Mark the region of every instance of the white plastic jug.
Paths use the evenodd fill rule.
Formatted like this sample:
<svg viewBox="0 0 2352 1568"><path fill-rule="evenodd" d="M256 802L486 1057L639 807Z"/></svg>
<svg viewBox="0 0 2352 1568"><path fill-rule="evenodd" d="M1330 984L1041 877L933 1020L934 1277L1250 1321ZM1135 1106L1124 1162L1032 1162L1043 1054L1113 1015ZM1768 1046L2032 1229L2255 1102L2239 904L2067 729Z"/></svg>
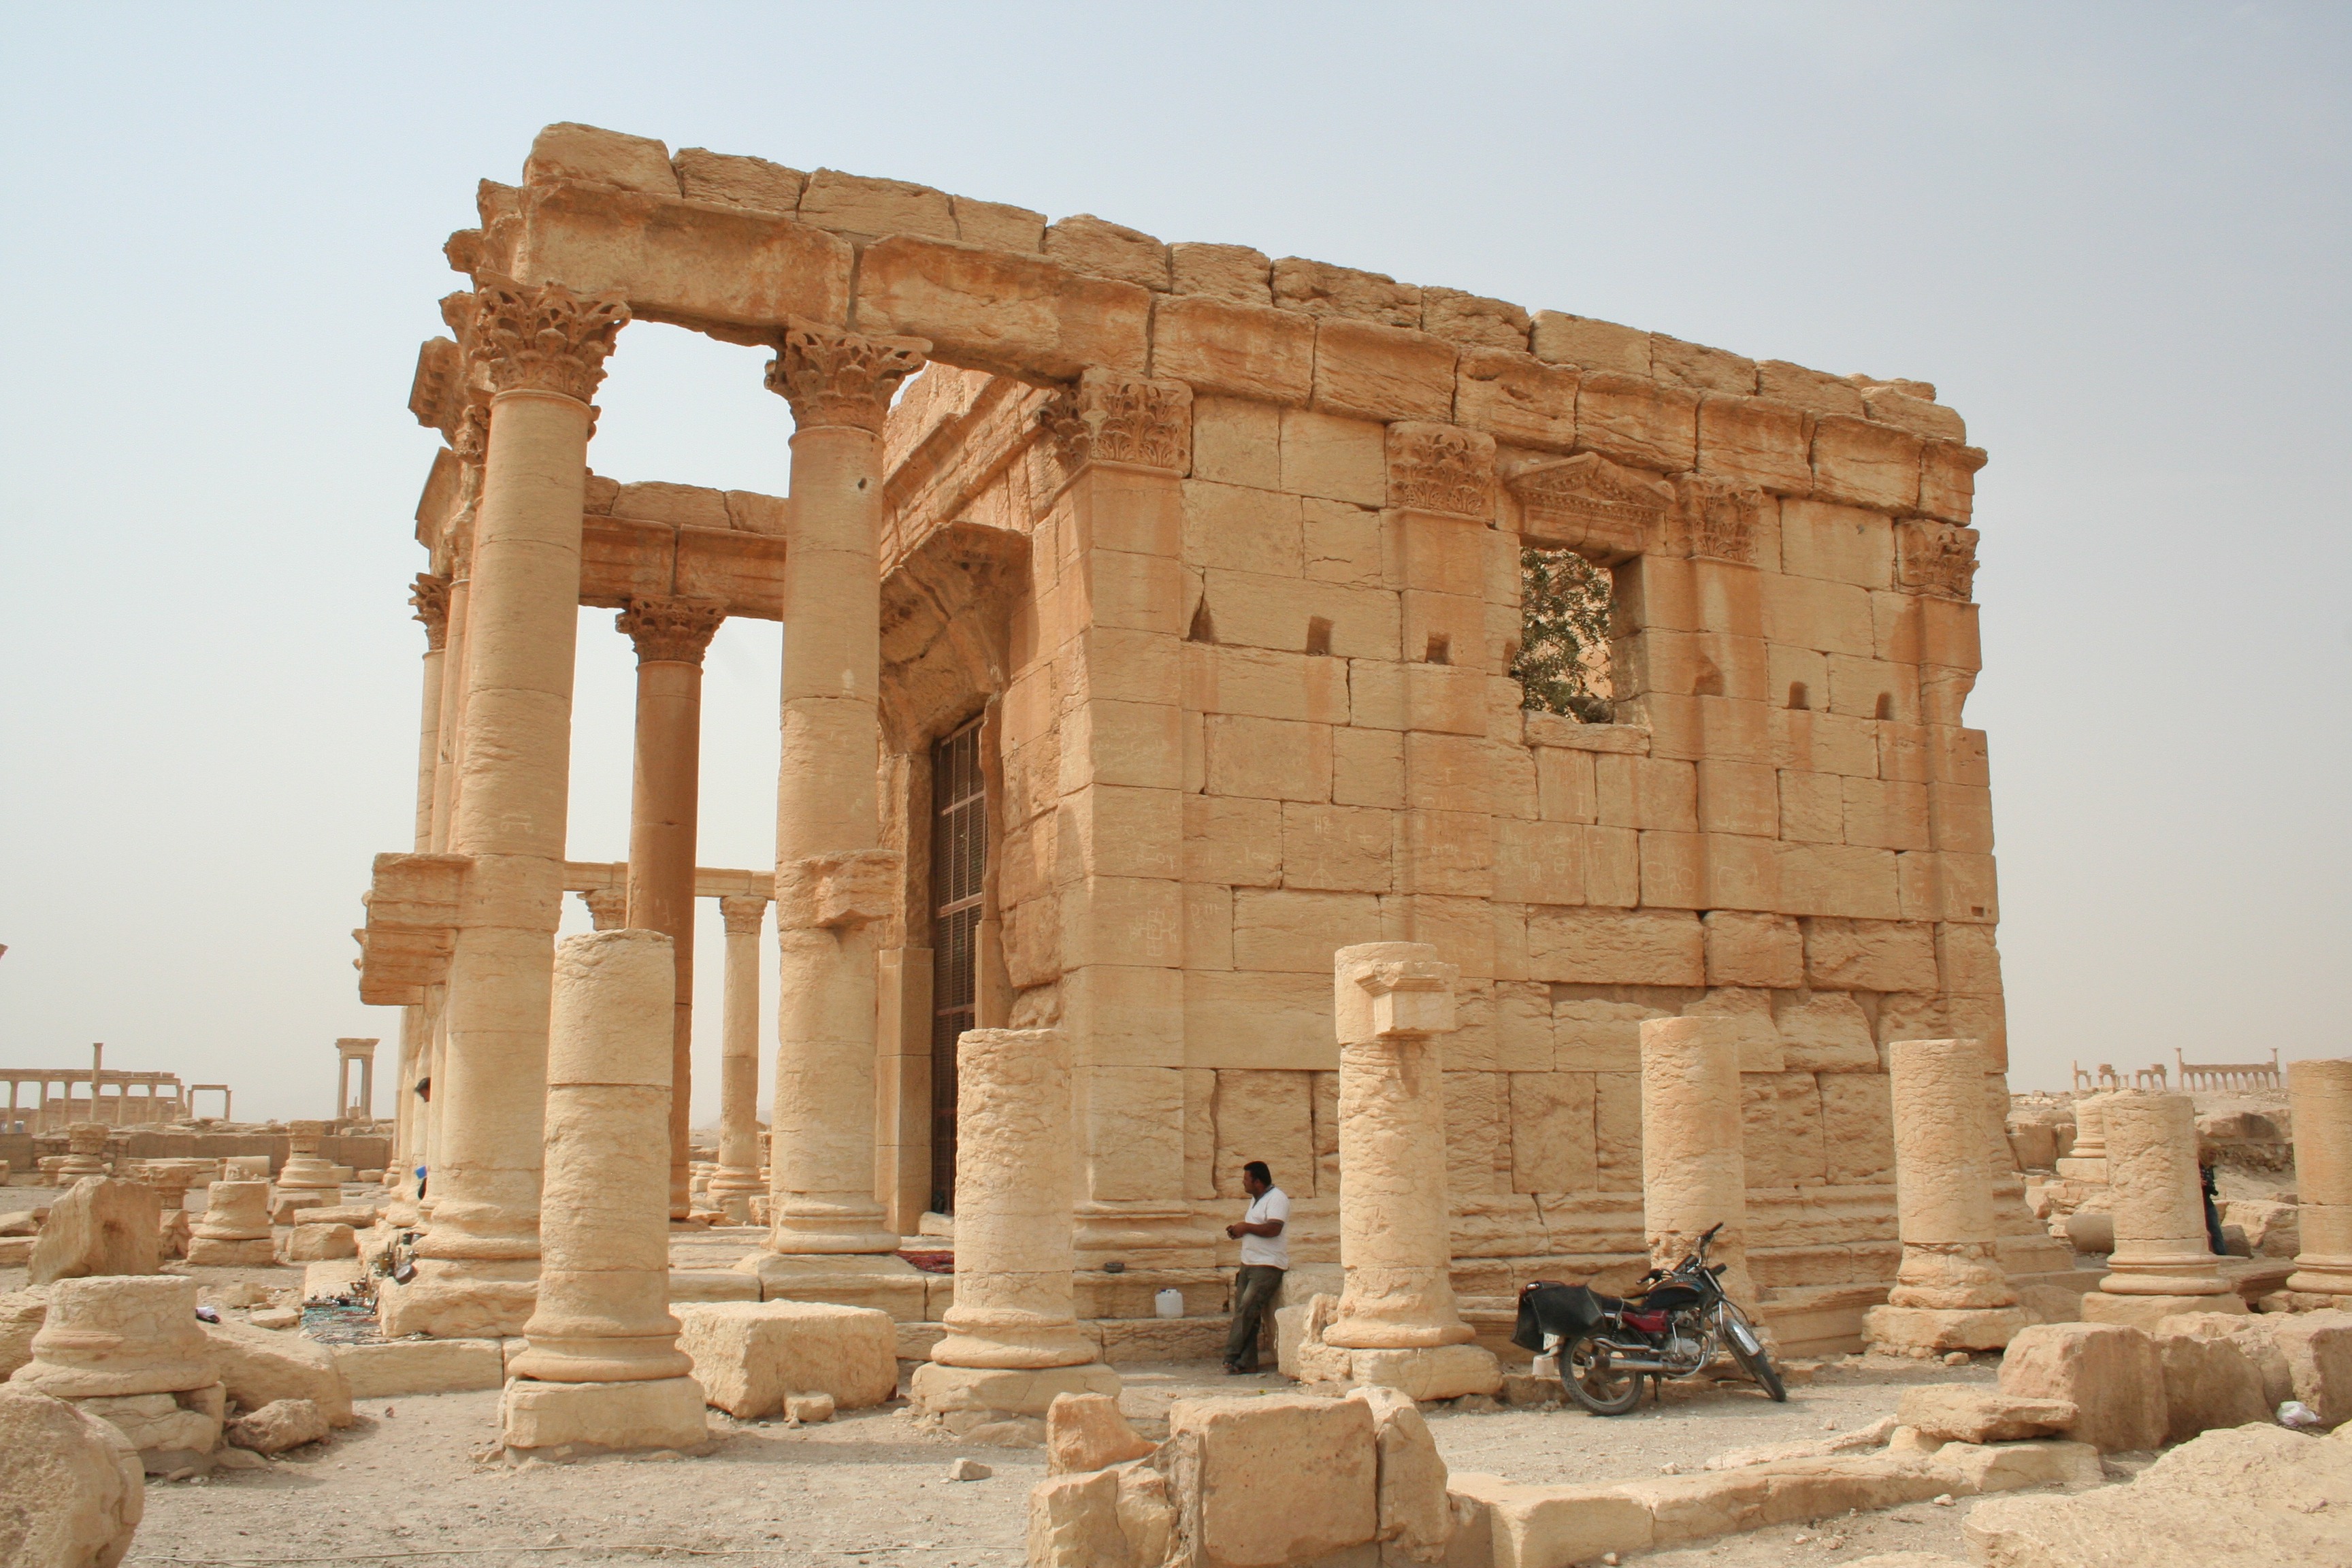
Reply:
<svg viewBox="0 0 2352 1568"><path fill-rule="evenodd" d="M1162 1319L1181 1319L1184 1314L1184 1303L1181 1292L1174 1289L1163 1289L1156 1293L1154 1299L1156 1316Z"/></svg>

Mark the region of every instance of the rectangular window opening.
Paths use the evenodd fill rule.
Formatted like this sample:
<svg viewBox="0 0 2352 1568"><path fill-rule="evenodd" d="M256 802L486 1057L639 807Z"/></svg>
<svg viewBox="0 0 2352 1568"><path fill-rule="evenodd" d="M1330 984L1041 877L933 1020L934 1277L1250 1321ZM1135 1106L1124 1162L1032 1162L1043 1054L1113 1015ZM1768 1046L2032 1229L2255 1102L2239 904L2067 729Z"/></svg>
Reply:
<svg viewBox="0 0 2352 1568"><path fill-rule="evenodd" d="M1525 547L1521 552L1523 623L1519 646L1511 664L1511 675L1522 683L1526 707L1596 724L1613 721L1610 645L1613 583L1608 571L1568 549Z"/></svg>
<svg viewBox="0 0 2352 1568"><path fill-rule="evenodd" d="M976 1026L978 936L986 861L986 801L980 751L980 720L975 719L934 744L932 757L933 847L929 893L934 919L930 1201L932 1212L952 1215L957 1144L957 1045L961 1034Z"/></svg>

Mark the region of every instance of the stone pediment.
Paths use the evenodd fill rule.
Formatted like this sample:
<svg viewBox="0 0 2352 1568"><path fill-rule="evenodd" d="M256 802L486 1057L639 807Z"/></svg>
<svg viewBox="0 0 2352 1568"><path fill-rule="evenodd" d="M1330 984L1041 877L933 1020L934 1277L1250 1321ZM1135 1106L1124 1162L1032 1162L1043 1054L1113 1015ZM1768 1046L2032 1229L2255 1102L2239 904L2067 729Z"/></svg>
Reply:
<svg viewBox="0 0 2352 1568"><path fill-rule="evenodd" d="M1506 487L1518 499L1522 511L1521 535L1532 543L1571 550L1601 564L1612 564L1650 550L1675 498L1674 488L1664 480L1589 452L1577 457L1523 463L1506 477Z"/></svg>

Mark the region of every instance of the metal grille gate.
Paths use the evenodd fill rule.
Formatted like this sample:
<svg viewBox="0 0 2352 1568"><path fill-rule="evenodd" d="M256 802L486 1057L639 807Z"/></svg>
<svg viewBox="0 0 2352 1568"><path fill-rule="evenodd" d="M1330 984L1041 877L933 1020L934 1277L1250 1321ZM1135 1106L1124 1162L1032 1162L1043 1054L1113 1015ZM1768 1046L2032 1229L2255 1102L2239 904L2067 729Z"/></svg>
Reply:
<svg viewBox="0 0 2352 1568"><path fill-rule="evenodd" d="M932 761L933 840L931 868L935 1011L931 1040L931 1206L934 1212L952 1215L957 1141L957 1044L960 1033L976 1026L977 948L986 858L985 789L980 761L980 720L975 720L935 743Z"/></svg>

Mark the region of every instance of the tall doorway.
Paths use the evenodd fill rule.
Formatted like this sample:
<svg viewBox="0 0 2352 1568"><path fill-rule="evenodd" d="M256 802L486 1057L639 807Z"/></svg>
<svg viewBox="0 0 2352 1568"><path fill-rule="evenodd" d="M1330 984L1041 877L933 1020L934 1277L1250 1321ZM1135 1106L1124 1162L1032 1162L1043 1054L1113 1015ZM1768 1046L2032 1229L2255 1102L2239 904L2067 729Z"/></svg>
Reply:
<svg viewBox="0 0 2352 1568"><path fill-rule="evenodd" d="M932 758L933 834L930 882L934 962L933 994L935 1012L931 1041L931 1209L940 1214L953 1214L957 1143L957 1044L961 1034L976 1026L978 941L986 860L986 804L980 748L981 721L976 718L935 743Z"/></svg>

